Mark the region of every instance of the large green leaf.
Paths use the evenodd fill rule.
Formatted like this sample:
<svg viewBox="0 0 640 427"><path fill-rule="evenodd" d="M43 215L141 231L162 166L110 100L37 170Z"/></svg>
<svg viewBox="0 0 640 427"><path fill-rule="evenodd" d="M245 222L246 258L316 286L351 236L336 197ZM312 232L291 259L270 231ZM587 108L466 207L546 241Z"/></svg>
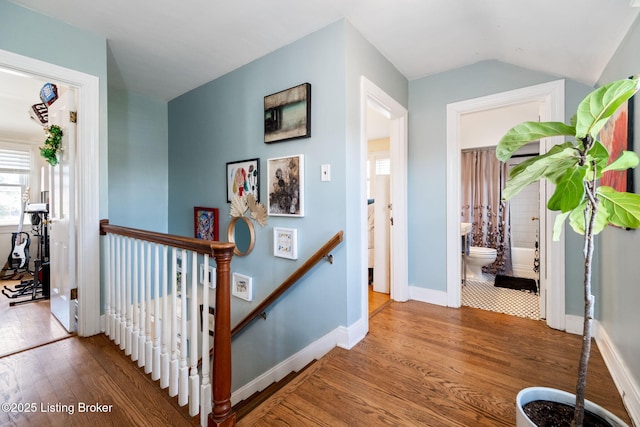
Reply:
<svg viewBox="0 0 640 427"><path fill-rule="evenodd" d="M551 154L548 153L542 156L538 156L528 163L526 168L518 170L516 174L511 174L504 189L502 197L507 200L519 193L526 186L543 178L548 177L546 175L555 176L561 169L563 173L576 165L578 160L575 154L575 149L571 146L555 152Z"/></svg>
<svg viewBox="0 0 640 427"><path fill-rule="evenodd" d="M528 143L534 141L547 137L564 135L567 136L575 136L575 128L560 122L524 122L512 128L502 137L496 149L496 155L498 159L504 162L508 160L515 152Z"/></svg>
<svg viewBox="0 0 640 427"><path fill-rule="evenodd" d="M603 169L606 167L609 160L609 153L605 146L601 142L596 140L588 155L587 159L590 163L594 159L596 163L596 178L600 178L602 174Z"/></svg>
<svg viewBox="0 0 640 427"><path fill-rule="evenodd" d="M553 228L552 240L555 241L559 241L560 239L561 234L564 222L571 212L564 212L566 213L561 213L556 216Z"/></svg>
<svg viewBox="0 0 640 427"><path fill-rule="evenodd" d="M547 204L548 209L555 211L567 212L576 208L582 201L585 195L584 178L587 172L588 166L584 165L568 169L557 184L554 192Z"/></svg>
<svg viewBox="0 0 640 427"><path fill-rule="evenodd" d="M530 165L537 162L542 158L552 156L568 148L575 147L571 142L566 142L562 144L558 144L554 146L546 153L528 159L522 162L514 167L510 170L510 179L513 179L522 172L528 169Z"/></svg>
<svg viewBox="0 0 640 427"><path fill-rule="evenodd" d="M638 155L634 152L627 151L623 151L619 158L610 164L603 169L603 172L611 170L625 170L631 168L635 168L638 164L639 160Z"/></svg>
<svg viewBox="0 0 640 427"><path fill-rule="evenodd" d="M619 192L608 186L600 186L597 191L601 203L609 213L609 222L614 225L625 228L636 228L640 227L640 195L632 193Z"/></svg>
<svg viewBox="0 0 640 427"><path fill-rule="evenodd" d="M575 128L576 134L576 138L580 139L590 135L595 138L608 120L621 105L635 94L638 89L638 81L634 79L625 79L612 82L597 89L585 97L578 106L577 115L577 120Z"/></svg>

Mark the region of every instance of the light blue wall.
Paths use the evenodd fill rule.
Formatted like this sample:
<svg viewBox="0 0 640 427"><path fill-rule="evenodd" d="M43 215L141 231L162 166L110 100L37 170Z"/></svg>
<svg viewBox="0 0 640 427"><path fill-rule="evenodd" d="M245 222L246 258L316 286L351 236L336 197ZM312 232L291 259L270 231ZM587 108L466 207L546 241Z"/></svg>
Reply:
<svg viewBox="0 0 640 427"><path fill-rule="evenodd" d="M111 223L124 226L160 232L167 232L168 226L168 107L166 101L159 101L123 90L109 87L109 218Z"/></svg>
<svg viewBox="0 0 640 427"><path fill-rule="evenodd" d="M558 77L524 69L497 61L486 61L409 82L409 249L409 285L446 292L446 236L444 227L446 216L446 112L447 104L557 80ZM582 279L573 272L580 264L571 256L580 246L579 240L567 237L567 298L566 307L569 314L581 314L581 297L576 300L576 292L580 291ZM565 107L567 120L572 114L579 101L589 92L589 87L566 79Z"/></svg>
<svg viewBox="0 0 640 427"><path fill-rule="evenodd" d="M100 145L100 165L96 165L100 170L100 216L104 218L108 217L107 128L107 46L105 37L75 28L58 21L16 5L5 0L0 0L0 49L43 61L98 77L100 81Z"/></svg>
<svg viewBox="0 0 640 427"><path fill-rule="evenodd" d="M640 316L638 305L640 301L640 266L637 255L640 250L640 230L628 231L610 227L601 234L601 251L602 259L601 268L602 298L595 303L601 307L600 321L626 365L636 384L640 384ZM602 84L640 74L640 21L638 19L604 71L599 81ZM634 143L636 152L640 154L640 125L640 103L636 94L635 101L635 126ZM635 191L640 193L640 168L635 170Z"/></svg>
<svg viewBox="0 0 640 427"><path fill-rule="evenodd" d="M345 25L338 22L169 102L169 232L175 234L189 235L193 233L193 207L198 205L220 208L220 231L225 240L229 217L229 206L226 201L226 162L260 157L260 201L267 204L267 159L289 155L303 154L305 158L305 218L269 217L267 227L256 226L256 245L248 257L234 257L231 270L253 277L253 303L232 298L232 324L236 323L339 230L346 230L345 153ZM334 250L334 265L322 262L269 311L267 320L259 320L234 340L234 389L245 384L284 359L335 328L346 323L346 253L344 244ZM263 97L267 95L308 81L312 85L311 138L270 144L263 143ZM298 228L299 261L273 257L273 226ZM320 164L331 164L331 182L320 182Z"/></svg>

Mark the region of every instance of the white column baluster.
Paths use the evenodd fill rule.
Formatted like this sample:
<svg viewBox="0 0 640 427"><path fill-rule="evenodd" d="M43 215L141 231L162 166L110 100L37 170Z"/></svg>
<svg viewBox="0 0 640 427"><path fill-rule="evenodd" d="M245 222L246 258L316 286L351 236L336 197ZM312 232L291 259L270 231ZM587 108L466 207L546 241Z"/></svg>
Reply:
<svg viewBox="0 0 640 427"><path fill-rule="evenodd" d="M125 353L127 356L131 355L132 345L132 319L133 315L132 310L132 262L131 264L132 252L131 243L132 239L128 237L126 248L126 288L125 292L126 322L126 330L125 335L126 339L125 346Z"/></svg>
<svg viewBox="0 0 640 427"><path fill-rule="evenodd" d="M146 310L145 303L145 288L147 281L144 267L147 256L145 249L147 242L142 242L140 246L140 255L139 259L136 259L136 267L139 268L139 280L138 285L136 288L136 293L138 297L138 302L136 306L136 316L139 320L140 326L140 330L139 334L136 338L136 345L138 348L138 367L144 366L145 360L144 348L145 332L145 319L144 319Z"/></svg>
<svg viewBox="0 0 640 427"><path fill-rule="evenodd" d="M198 359L198 324L197 320L198 300L198 289L197 285L198 279L198 252L192 251L191 283L190 316L190 338L189 361L190 366L189 377L189 412L191 416L195 416L199 410L199 377L197 365ZM208 304L203 303L202 318L204 324L204 319L208 319Z"/></svg>
<svg viewBox="0 0 640 427"><path fill-rule="evenodd" d="M138 320L138 291L139 287L138 274L138 262L139 264L138 251L139 241L135 239L132 239L133 250L132 285L131 293L132 327L131 356L131 360L134 361L138 360L139 356L138 349L138 339L140 331L139 328L140 326Z"/></svg>
<svg viewBox="0 0 640 427"><path fill-rule="evenodd" d="M187 252L183 248L182 253L182 261L181 292L182 292L180 301L181 305L181 320L180 325L181 347L179 352L180 356L179 383L179 393L178 402L181 407L188 403L188 368L187 361L188 345L187 322L188 313L187 310L187 301L188 295L186 281L187 274L189 265Z"/></svg>
<svg viewBox="0 0 640 427"><path fill-rule="evenodd" d="M210 379L209 334L208 310L209 304L209 289L210 279L208 270L209 262L209 255L205 253L203 262L204 266L203 300L202 344L202 350L201 354L202 362L201 368L202 372L202 379L200 399L200 422L202 427L208 426L208 415L211 411L211 403L212 395Z"/></svg>
<svg viewBox="0 0 640 427"><path fill-rule="evenodd" d="M152 352L151 329L151 315L150 317L151 308L151 243L147 241L146 262L146 289L144 317L145 325L145 334L142 338L141 345L144 345L144 359L145 373L151 373L152 369Z"/></svg>
<svg viewBox="0 0 640 427"><path fill-rule="evenodd" d="M152 368L152 380L157 381L161 375L161 365L160 361L161 359L160 336L161 331L160 316L160 301L161 296L160 291L160 284L159 255L160 245L155 244L154 275L154 310L153 317L154 321L153 344L152 355L153 353Z"/></svg>
<svg viewBox="0 0 640 427"><path fill-rule="evenodd" d="M121 260L120 271L120 279L121 281L120 290L120 349L125 350L126 336L126 267L126 237L122 237L120 242L121 246L120 255Z"/></svg>
<svg viewBox="0 0 640 427"><path fill-rule="evenodd" d="M178 385L179 363L177 351L178 328L177 321L178 304L177 297L178 288L177 283L177 249L172 248L172 276L171 280L172 285L171 290L171 349L170 374L169 395L173 397L178 394ZM185 273L182 271L181 275Z"/></svg>
<svg viewBox="0 0 640 427"><path fill-rule="evenodd" d="M163 247L163 262L162 285L162 309L161 324L162 328L161 337L161 364L160 387L163 389L169 387L170 371L170 325L168 310L169 293L168 290L168 278L170 273L168 261L168 248L165 244Z"/></svg>

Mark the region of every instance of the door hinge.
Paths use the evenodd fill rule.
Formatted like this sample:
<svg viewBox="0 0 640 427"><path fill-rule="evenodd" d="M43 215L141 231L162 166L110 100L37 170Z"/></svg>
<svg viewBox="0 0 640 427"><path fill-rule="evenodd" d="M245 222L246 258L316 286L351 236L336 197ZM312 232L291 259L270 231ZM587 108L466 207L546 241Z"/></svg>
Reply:
<svg viewBox="0 0 640 427"><path fill-rule="evenodd" d="M78 297L78 289L76 288L74 288L70 290L70 299L73 300L77 299Z"/></svg>
<svg viewBox="0 0 640 427"><path fill-rule="evenodd" d="M77 123L77 112L75 111L70 111L69 114L69 119L71 123Z"/></svg>

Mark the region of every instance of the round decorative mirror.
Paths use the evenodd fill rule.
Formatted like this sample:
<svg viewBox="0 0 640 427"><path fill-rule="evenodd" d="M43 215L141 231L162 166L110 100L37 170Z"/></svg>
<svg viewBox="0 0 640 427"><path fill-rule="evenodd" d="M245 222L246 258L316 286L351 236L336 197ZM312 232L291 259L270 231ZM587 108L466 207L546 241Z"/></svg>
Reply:
<svg viewBox="0 0 640 427"><path fill-rule="evenodd" d="M235 243L234 254L238 256L244 256L249 254L253 249L255 242L255 232L254 227L250 219L244 216L236 216L231 219L228 228L228 242Z"/></svg>

